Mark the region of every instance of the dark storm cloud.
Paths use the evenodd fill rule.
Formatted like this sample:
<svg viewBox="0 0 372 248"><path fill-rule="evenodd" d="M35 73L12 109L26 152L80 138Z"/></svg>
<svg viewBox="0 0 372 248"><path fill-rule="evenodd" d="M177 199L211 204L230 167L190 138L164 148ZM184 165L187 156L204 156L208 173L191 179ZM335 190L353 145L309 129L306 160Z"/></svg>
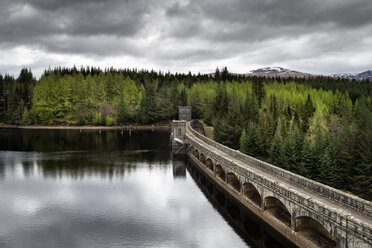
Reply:
<svg viewBox="0 0 372 248"><path fill-rule="evenodd" d="M183 28L184 32L175 27L171 34L179 37L202 36L215 40L259 40L292 35L297 35L325 30L347 30L353 28L358 28L372 23L372 2L368 0L359 0L355 1L341 0L333 0L329 1L317 0L266 0L256 1L234 0L230 1L212 0L206 0L202 1L192 0L185 7L177 3L167 9L167 16L180 24L184 24ZM203 30L196 24L202 24L205 23Z"/></svg>
<svg viewBox="0 0 372 248"><path fill-rule="evenodd" d="M114 56L130 56L135 60L147 61L152 65L164 65L171 63L177 67L177 60L183 67L186 62L190 65L212 61L216 63L224 59L242 58L247 67L251 64L244 57L251 56L258 62L282 64L295 59L309 59L322 55L337 56L341 59L350 59L343 54L347 52L357 54L367 53L366 47L371 46L372 32L372 0L255 0L251 1L243 0L91 0L0 0L0 51L23 46L33 50L38 50L46 54L79 55L102 60ZM354 63L353 67L360 68L370 66L371 60L363 59L364 65ZM276 47L271 41L280 41L283 47ZM6 68L8 63L0 60L0 68ZM345 69L337 67L335 71ZM37 63L43 59L37 58ZM296 48L291 50L288 46ZM266 47L271 45L271 50Z"/></svg>
<svg viewBox="0 0 372 248"><path fill-rule="evenodd" d="M2 42L14 43L19 44L38 43L43 41L45 37L62 34L77 37L85 37L101 35L110 35L118 37L124 37L133 36L141 30L145 24L144 17L149 10L149 7L145 1L121 1L117 0L101 1L42 1L7 1L1 4L2 8L1 14L0 31L0 38Z"/></svg>

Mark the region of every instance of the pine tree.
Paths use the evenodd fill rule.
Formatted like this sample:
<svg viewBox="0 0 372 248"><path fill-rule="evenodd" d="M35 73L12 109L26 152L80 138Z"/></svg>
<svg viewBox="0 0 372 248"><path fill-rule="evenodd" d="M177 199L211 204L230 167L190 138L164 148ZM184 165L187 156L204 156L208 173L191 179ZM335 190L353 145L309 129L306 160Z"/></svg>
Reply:
<svg viewBox="0 0 372 248"><path fill-rule="evenodd" d="M221 80L221 74L219 68L217 67L215 72L214 79L216 82L220 82Z"/></svg>
<svg viewBox="0 0 372 248"><path fill-rule="evenodd" d="M264 147L263 145L265 155L268 154L271 146L271 142L273 137L273 122L266 108L264 108L260 111L259 116L259 125L258 123L259 130L262 136L262 140Z"/></svg>
<svg viewBox="0 0 372 248"><path fill-rule="evenodd" d="M312 147L311 147L313 159L313 163L309 164L308 168L307 169L310 176L310 178L315 180L320 181L320 173L321 169L320 166L322 162L324 152L328 145L328 137L324 135L320 129L317 129L315 132L312 143Z"/></svg>
<svg viewBox="0 0 372 248"><path fill-rule="evenodd" d="M239 140L241 133L241 128L238 123L234 122L234 118L235 120L237 118L236 113L230 111L226 117L221 117L216 119L216 123L214 129L214 139L218 142L227 146L234 149L239 149Z"/></svg>
<svg viewBox="0 0 372 248"><path fill-rule="evenodd" d="M263 99L265 95L265 91L263 82L261 81L254 81L253 84L252 89L255 94L257 98L257 102L260 109L261 108L261 104L262 100Z"/></svg>
<svg viewBox="0 0 372 248"><path fill-rule="evenodd" d="M301 153L303 142L303 137L299 130L298 126L295 126L289 131L284 143L284 148L286 159L286 167L291 171L300 174L304 174L305 170L302 165L301 160Z"/></svg>
<svg viewBox="0 0 372 248"><path fill-rule="evenodd" d="M229 75L230 75L228 71L226 66L224 67L223 68L223 69L221 73L221 81L224 82L228 81L229 79Z"/></svg>
<svg viewBox="0 0 372 248"><path fill-rule="evenodd" d="M214 137L216 141L230 147L234 149L239 149L240 143L239 145L239 140L243 129L242 124L242 116L238 104L235 94L233 94L229 102L230 102L226 115L219 115L216 120L216 123L214 129Z"/></svg>
<svg viewBox="0 0 372 248"><path fill-rule="evenodd" d="M226 115L228 108L229 104L226 86L224 83L222 83L218 86L215 97L213 101L213 107L215 114L216 117L219 118L222 116Z"/></svg>
<svg viewBox="0 0 372 248"><path fill-rule="evenodd" d="M344 163L341 152L341 144L337 140L331 139L330 143L325 150L324 154L321 160L320 178L322 182L336 188L345 189L347 177L347 168L345 168Z"/></svg>
<svg viewBox="0 0 372 248"><path fill-rule="evenodd" d="M284 143L279 131L277 131L272 141L270 152L270 162L279 167L287 169L286 168L286 160L283 143Z"/></svg>
<svg viewBox="0 0 372 248"><path fill-rule="evenodd" d="M187 93L185 88L183 88L180 93L180 98L179 105L182 106L186 106L188 101L187 100Z"/></svg>
<svg viewBox="0 0 372 248"><path fill-rule="evenodd" d="M370 201L372 200L372 164L368 164L360 163L362 164L358 164L355 168L354 182L353 187L353 192L355 192L362 197Z"/></svg>
<svg viewBox="0 0 372 248"><path fill-rule="evenodd" d="M159 115L158 104L156 98L155 91L154 87L149 86L151 87L146 88L143 97L142 95L141 103L140 107L141 119L143 123L150 123L155 122L159 120Z"/></svg>
<svg viewBox="0 0 372 248"><path fill-rule="evenodd" d="M247 127L247 130L244 129L241 136L240 141L240 149L243 153L256 157L262 157L262 156L264 152L264 143L259 129L256 123L250 122Z"/></svg>
<svg viewBox="0 0 372 248"><path fill-rule="evenodd" d="M279 131L278 132L282 139L285 139L287 135L287 122L286 117L287 116L283 115L279 118L279 123L278 127Z"/></svg>
<svg viewBox="0 0 372 248"><path fill-rule="evenodd" d="M270 97L270 105L269 109L271 116L273 127L272 125L273 131L273 136L275 133L275 131L278 124L279 114L279 107L277 101L276 95L275 94L271 94Z"/></svg>
<svg viewBox="0 0 372 248"><path fill-rule="evenodd" d="M246 97L244 103L242 107L242 112L243 116L244 126L247 127L249 122L252 122L257 123L259 118L259 107L257 101L256 96L254 92L250 93L248 90L246 93Z"/></svg>
<svg viewBox="0 0 372 248"><path fill-rule="evenodd" d="M312 117L315 110L313 103L311 99L310 94L308 94L307 99L304 106L304 111L302 119L303 119L302 126L303 133L304 132L306 132L308 130L309 126L309 119Z"/></svg>
<svg viewBox="0 0 372 248"><path fill-rule="evenodd" d="M311 146L311 143L308 137L309 136L305 136L302 147L301 152L301 160L303 171L304 174L300 174L302 175L309 178L312 178L310 171L314 165L315 161L314 163L315 160Z"/></svg>
<svg viewBox="0 0 372 248"><path fill-rule="evenodd" d="M372 163L372 110L367 107L367 99L359 99L355 104L354 110L353 123L355 129L354 133L356 142L353 153L355 153L354 160L357 163L361 163L368 164Z"/></svg>

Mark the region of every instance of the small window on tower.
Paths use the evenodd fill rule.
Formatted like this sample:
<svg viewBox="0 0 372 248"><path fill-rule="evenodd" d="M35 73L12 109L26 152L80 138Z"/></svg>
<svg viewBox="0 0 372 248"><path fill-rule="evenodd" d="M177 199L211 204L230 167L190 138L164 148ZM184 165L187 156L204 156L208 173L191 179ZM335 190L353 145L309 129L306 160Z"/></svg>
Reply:
<svg viewBox="0 0 372 248"><path fill-rule="evenodd" d="M178 136L181 136L182 132L182 130L180 129L178 129Z"/></svg>

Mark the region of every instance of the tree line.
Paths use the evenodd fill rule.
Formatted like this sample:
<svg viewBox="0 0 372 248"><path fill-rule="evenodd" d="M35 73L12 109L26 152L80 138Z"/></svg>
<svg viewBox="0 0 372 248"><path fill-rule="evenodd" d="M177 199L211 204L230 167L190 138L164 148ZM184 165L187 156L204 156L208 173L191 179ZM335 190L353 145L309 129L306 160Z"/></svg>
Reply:
<svg viewBox="0 0 372 248"><path fill-rule="evenodd" d="M17 78L0 75L0 122L9 124L76 125L109 125L145 124L167 122L177 117L178 105L192 105L193 118L202 119L206 123L214 127L214 137L216 141L255 157L265 160L277 166L345 191L351 192L366 199L372 200L372 84L367 81L353 81L323 77L301 78L271 78L251 77L229 73L226 67L211 74L169 73L132 69L116 69L110 68L103 70L94 67L47 69L38 81L34 78L30 69L22 69Z"/></svg>

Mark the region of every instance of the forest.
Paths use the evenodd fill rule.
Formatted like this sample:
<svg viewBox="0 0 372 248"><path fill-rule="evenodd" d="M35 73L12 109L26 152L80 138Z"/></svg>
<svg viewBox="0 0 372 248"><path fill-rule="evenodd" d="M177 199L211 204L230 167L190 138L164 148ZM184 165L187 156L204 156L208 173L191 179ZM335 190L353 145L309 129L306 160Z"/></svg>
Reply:
<svg viewBox="0 0 372 248"><path fill-rule="evenodd" d="M193 118L202 120L214 128L214 139L223 144L301 175L372 201L372 83L368 81L352 81L327 77L295 78L263 78L229 73L226 67L211 74L169 73L132 69L116 69L110 68L103 70L92 67L74 68L57 68L45 70L39 81L35 79L30 69L23 68L17 78L7 75L0 75L0 123L18 125L117 125L167 123L177 117L178 105L192 105Z"/></svg>

